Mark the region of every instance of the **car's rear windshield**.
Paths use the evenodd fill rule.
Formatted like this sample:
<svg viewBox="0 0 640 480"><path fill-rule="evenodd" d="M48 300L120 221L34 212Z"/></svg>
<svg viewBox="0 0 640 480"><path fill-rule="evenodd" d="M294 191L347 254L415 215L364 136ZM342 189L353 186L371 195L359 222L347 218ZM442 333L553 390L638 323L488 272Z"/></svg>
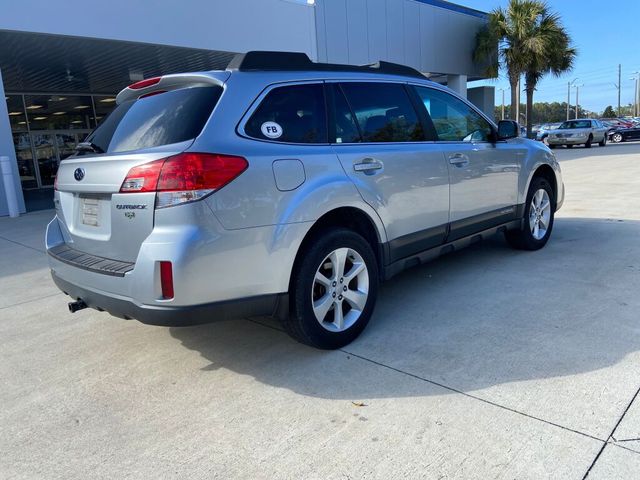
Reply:
<svg viewBox="0 0 640 480"><path fill-rule="evenodd" d="M96 150L111 153L123 152L171 144L193 139L198 136L221 95L223 87L215 86L178 89L124 102L115 108L86 140L97 146Z"/></svg>
<svg viewBox="0 0 640 480"><path fill-rule="evenodd" d="M591 128L591 124L590 121L586 120L584 121L570 121L562 123L559 128L562 129L572 129L587 128Z"/></svg>

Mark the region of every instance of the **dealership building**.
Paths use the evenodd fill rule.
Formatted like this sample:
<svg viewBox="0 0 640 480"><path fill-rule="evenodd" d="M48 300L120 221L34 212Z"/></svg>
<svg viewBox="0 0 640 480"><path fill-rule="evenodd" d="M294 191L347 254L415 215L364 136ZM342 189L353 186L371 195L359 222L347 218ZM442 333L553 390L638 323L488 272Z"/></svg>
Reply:
<svg viewBox="0 0 640 480"><path fill-rule="evenodd" d="M115 0L88 3L72 0L63 4L42 0L22 0L5 4L0 19L0 90L6 101L0 104L0 157L8 157L0 189L0 215L8 215L11 202L7 194L14 190L19 212L52 208L53 185L59 161L74 153L74 147L115 107L115 94L129 84L149 77L178 72L224 69L234 54L254 50L297 51L307 53L314 61L350 64L367 64L382 60L408 65L465 96L493 116L493 89L484 87L467 90L467 81L482 79L481 68L471 61L476 32L486 23L486 13L441 0L188 0L179 3L172 0L158 0L152 3Z"/></svg>

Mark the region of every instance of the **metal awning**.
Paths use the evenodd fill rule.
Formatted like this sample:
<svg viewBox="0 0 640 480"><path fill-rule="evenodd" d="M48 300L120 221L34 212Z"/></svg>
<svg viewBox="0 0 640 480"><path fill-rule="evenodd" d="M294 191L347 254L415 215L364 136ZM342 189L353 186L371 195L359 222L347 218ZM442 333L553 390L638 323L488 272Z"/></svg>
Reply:
<svg viewBox="0 0 640 480"><path fill-rule="evenodd" d="M6 93L79 93L114 94L132 82L149 77L172 73L224 69L235 53L122 41L26 32L0 30L0 65Z"/></svg>

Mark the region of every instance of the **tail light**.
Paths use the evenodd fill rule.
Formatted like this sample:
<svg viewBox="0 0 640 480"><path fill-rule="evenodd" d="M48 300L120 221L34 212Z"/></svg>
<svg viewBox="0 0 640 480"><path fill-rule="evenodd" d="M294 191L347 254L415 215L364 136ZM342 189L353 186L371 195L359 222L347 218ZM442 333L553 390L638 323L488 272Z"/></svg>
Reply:
<svg viewBox="0 0 640 480"><path fill-rule="evenodd" d="M161 159L152 162L134 167L130 169L122 185L121 186L120 193L132 193L155 192L157 186L159 174L166 159Z"/></svg>
<svg viewBox="0 0 640 480"><path fill-rule="evenodd" d="M221 188L239 176L248 166L246 159L242 157L228 155L199 153L184 153L134 167L129 171L120 189L120 193L157 192L156 208L163 208L198 200Z"/></svg>

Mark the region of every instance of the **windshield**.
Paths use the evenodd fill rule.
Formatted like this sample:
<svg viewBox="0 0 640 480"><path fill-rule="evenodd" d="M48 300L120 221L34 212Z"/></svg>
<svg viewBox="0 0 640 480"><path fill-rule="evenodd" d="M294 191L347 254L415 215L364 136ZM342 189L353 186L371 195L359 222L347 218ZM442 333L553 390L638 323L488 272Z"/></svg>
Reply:
<svg viewBox="0 0 640 480"><path fill-rule="evenodd" d="M578 120L574 121L569 121L565 122L560 125L559 129L574 129L587 128L591 128L591 124L590 121L586 120L582 121Z"/></svg>
<svg viewBox="0 0 640 480"><path fill-rule="evenodd" d="M141 149L176 143L192 139L198 136L221 95L223 87L211 86L178 89L124 102L115 108L85 140L96 146L95 150L110 153L114 153Z"/></svg>

